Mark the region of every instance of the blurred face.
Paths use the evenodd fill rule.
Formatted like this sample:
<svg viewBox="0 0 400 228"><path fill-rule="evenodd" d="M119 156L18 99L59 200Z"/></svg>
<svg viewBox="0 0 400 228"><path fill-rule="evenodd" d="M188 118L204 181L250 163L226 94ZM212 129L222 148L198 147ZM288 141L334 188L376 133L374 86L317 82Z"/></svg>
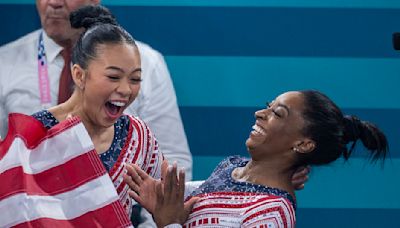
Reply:
<svg viewBox="0 0 400 228"><path fill-rule="evenodd" d="M100 0L36 0L36 4L37 8L40 18L42 26L48 36L61 46L70 45L77 39L80 33L80 30L72 29L70 23L69 18L69 14L73 11L85 5L90 4L98 4Z"/></svg>
<svg viewBox="0 0 400 228"><path fill-rule="evenodd" d="M251 132L249 137L246 142L246 146L251 154L278 154L292 149L302 137L301 131L304 125L304 120L302 116L303 104L304 103L302 94L298 92L288 92L279 96L264 109L260 110L255 113L256 121Z"/></svg>
<svg viewBox="0 0 400 228"><path fill-rule="evenodd" d="M141 73L141 65L139 53L136 47L130 44L122 43L124 44L103 44L98 46L96 58L88 62L88 69L83 71L85 75L81 85L76 85L81 88L82 96L82 106L83 114L82 116L94 124L101 127L108 127L113 125L122 114L126 107L130 105L136 97L140 89Z"/></svg>

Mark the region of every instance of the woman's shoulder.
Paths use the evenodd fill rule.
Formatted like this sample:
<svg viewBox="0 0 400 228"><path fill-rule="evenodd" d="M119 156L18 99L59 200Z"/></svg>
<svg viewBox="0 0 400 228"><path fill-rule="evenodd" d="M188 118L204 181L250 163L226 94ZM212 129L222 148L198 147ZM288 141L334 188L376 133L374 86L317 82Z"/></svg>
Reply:
<svg viewBox="0 0 400 228"><path fill-rule="evenodd" d="M30 115L39 121L48 129L49 129L59 123L59 121L55 118L53 114L47 110L42 110Z"/></svg>
<svg viewBox="0 0 400 228"><path fill-rule="evenodd" d="M219 163L218 167L232 166L236 167L240 166L244 166L249 160L250 159L239 155L232 155L227 157Z"/></svg>
<svg viewBox="0 0 400 228"><path fill-rule="evenodd" d="M124 115L121 116L118 121L122 122L125 124L129 125L139 131L147 131L151 132L150 128L148 126L145 121L144 121L140 118L136 116L124 114Z"/></svg>
<svg viewBox="0 0 400 228"><path fill-rule="evenodd" d="M229 156L222 160L215 168L212 173L210 177L218 176L219 175L226 172L230 173L234 168L244 166L249 160L250 159L237 155L232 155L234 156Z"/></svg>
<svg viewBox="0 0 400 228"><path fill-rule="evenodd" d="M146 123L141 119L137 116L126 114L125 114L121 116L118 121L123 121L127 123L128 124L135 124L146 125Z"/></svg>
<svg viewBox="0 0 400 228"><path fill-rule="evenodd" d="M128 134L132 136L142 138L146 140L156 140L156 139L153 132L152 132L150 128L143 120L136 116L128 115L122 115L119 119L117 123L117 125L121 126L122 127L126 127L128 130Z"/></svg>

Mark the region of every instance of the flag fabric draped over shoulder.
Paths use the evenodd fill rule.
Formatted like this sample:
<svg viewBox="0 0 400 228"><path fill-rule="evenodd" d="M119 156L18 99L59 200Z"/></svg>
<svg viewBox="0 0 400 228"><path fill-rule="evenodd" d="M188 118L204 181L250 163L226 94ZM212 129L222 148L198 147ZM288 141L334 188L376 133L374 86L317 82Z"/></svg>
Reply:
<svg viewBox="0 0 400 228"><path fill-rule="evenodd" d="M64 121L49 130L45 129L40 122L32 117L20 114L10 114L9 119L9 130L6 138L0 144L0 227L128 227L132 225L119 200L118 195L109 176L98 157L91 140L85 128L78 118L72 118Z"/></svg>

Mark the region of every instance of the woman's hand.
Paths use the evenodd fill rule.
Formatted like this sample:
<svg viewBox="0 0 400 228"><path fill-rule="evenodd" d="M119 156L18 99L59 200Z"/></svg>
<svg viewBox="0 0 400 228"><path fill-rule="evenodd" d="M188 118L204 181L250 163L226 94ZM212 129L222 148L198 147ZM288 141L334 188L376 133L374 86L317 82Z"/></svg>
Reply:
<svg viewBox="0 0 400 228"><path fill-rule="evenodd" d="M154 219L156 223L159 227L163 227L169 224L175 223L182 224L186 221L189 214L192 209L194 204L198 200L195 198L191 198L188 202L184 203L185 177L185 173L183 169L180 170L177 177L177 166L175 162L174 165L168 167L164 176L163 182L163 186L157 188L157 200L156 209L157 213L153 215Z"/></svg>
<svg viewBox="0 0 400 228"><path fill-rule="evenodd" d="M126 164L127 173L123 175L123 180L127 183L131 190L128 191L128 194L143 207L151 213L154 214L157 201L157 193L156 189L161 187L161 181L153 178L143 171L140 167L135 164Z"/></svg>
<svg viewBox="0 0 400 228"><path fill-rule="evenodd" d="M310 173L311 169L311 167L309 166L300 166L295 172L292 177L292 184L295 190L301 190L304 188L305 184L308 180L308 174Z"/></svg>
<svg viewBox="0 0 400 228"><path fill-rule="evenodd" d="M128 165L126 166L128 173L124 175L124 179L131 189L128 194L152 214L156 224L160 227L170 224L175 223L183 224L186 220L195 203L197 202L198 198L193 197L184 204L185 174L184 170L180 170L177 177L177 165L169 166L167 164L163 164L162 173L163 181L155 180L142 170L136 165Z"/></svg>

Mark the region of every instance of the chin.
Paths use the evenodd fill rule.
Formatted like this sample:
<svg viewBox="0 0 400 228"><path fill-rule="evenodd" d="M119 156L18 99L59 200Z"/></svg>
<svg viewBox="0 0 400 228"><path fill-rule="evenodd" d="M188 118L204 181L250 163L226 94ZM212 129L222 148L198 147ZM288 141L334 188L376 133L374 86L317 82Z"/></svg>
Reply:
<svg viewBox="0 0 400 228"><path fill-rule="evenodd" d="M248 151L252 149L254 146L252 140L249 138L248 138L245 143L246 147Z"/></svg>
<svg viewBox="0 0 400 228"><path fill-rule="evenodd" d="M66 26L64 23L60 22L56 23L57 22L53 23L52 23L46 26L45 30L47 35L51 38L55 40L64 40L70 35L66 35L72 32L67 31Z"/></svg>

